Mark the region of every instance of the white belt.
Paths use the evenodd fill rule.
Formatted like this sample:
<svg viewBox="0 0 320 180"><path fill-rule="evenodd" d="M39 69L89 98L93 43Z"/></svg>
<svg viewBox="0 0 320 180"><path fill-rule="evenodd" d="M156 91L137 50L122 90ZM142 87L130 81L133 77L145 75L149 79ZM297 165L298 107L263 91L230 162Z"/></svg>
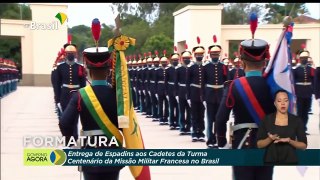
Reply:
<svg viewBox="0 0 320 180"><path fill-rule="evenodd" d="M186 86L186 84L180 84L179 82L179 86L187 87Z"/></svg>
<svg viewBox="0 0 320 180"><path fill-rule="evenodd" d="M81 86L79 85L73 85L67 84L63 84L62 87L73 88L79 88Z"/></svg>
<svg viewBox="0 0 320 180"><path fill-rule="evenodd" d="M173 85L174 85L174 82L168 82L168 84Z"/></svg>
<svg viewBox="0 0 320 180"><path fill-rule="evenodd" d="M91 136L104 135L104 132L101 130L91 130L85 131L81 130L81 134L84 136Z"/></svg>
<svg viewBox="0 0 320 180"><path fill-rule="evenodd" d="M150 81L150 83L155 83L155 81Z"/></svg>
<svg viewBox="0 0 320 180"><path fill-rule="evenodd" d="M217 89L225 87L222 85L214 85L206 84L206 87Z"/></svg>
<svg viewBox="0 0 320 180"><path fill-rule="evenodd" d="M197 84L191 84L191 86L199 88L201 88L201 86Z"/></svg>
<svg viewBox="0 0 320 180"><path fill-rule="evenodd" d="M294 84L299 85L304 85L304 86L308 85L312 85L312 83L310 82L298 82Z"/></svg>
<svg viewBox="0 0 320 180"><path fill-rule="evenodd" d="M240 124L239 124L232 126L232 130L235 131L245 128L258 128L258 125L255 123L242 123Z"/></svg>
<svg viewBox="0 0 320 180"><path fill-rule="evenodd" d="M164 83L164 81L158 81L158 83Z"/></svg>

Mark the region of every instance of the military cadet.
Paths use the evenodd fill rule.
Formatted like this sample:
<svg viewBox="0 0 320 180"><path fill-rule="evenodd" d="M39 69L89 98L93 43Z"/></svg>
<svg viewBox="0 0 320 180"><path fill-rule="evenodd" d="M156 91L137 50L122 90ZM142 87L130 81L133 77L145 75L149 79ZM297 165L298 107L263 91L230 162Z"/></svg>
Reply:
<svg viewBox="0 0 320 180"><path fill-rule="evenodd" d="M230 129L233 133L233 137L230 141L233 149L244 149L257 148L256 143L256 133L257 135L259 121L266 115L276 111L273 102L274 102L271 94L271 90L266 81L262 76L262 70L265 64L265 59L269 57L269 47L267 41L251 38L253 39L242 41L240 44L240 55L245 72L245 76L234 80L225 88L223 97L216 116L215 129L217 133L218 146L222 148L227 146L226 130L227 130L226 124L229 118L230 112L232 109L234 113L234 126ZM257 179L272 180L273 166L233 166L233 173L236 180L257 180ZM253 101L257 103L252 103Z"/></svg>
<svg viewBox="0 0 320 180"><path fill-rule="evenodd" d="M152 118L152 108L151 99L150 82L152 70L152 60L153 62L152 54L153 53L149 52L149 56L146 61L146 67L144 71L144 79L145 95L146 113L146 118Z"/></svg>
<svg viewBox="0 0 320 180"><path fill-rule="evenodd" d="M234 68L231 69L231 71L229 71L228 76L228 80L233 80L238 78L241 77L245 76L245 72L244 71L241 67L240 63L241 63L239 58L237 57L233 60Z"/></svg>
<svg viewBox="0 0 320 180"><path fill-rule="evenodd" d="M160 61L161 67L155 71L156 77L155 81L156 81L157 90L156 92L156 96L158 100L158 108L160 121L159 124L162 125L168 125L168 116L169 112L168 105L168 99L166 98L167 94L167 76L166 72L168 64L168 60L166 56L166 52L164 49L163 55L160 59Z"/></svg>
<svg viewBox="0 0 320 180"><path fill-rule="evenodd" d="M182 60L181 64L183 64L177 68L177 73L175 81L176 88L177 90L177 94L176 98L179 106L179 119L180 131L180 135L186 135L190 134L191 122L191 108L187 101L187 86L186 88L187 81L187 72L189 68L193 65L193 62L191 62L192 56L192 52L188 51L188 47L186 43L185 47L185 51L181 52Z"/></svg>
<svg viewBox="0 0 320 180"><path fill-rule="evenodd" d="M65 46L65 52L66 60L58 65L57 68L57 79L55 83L57 88L55 93L56 95L56 101L57 105L59 108L60 112L64 113L63 112L66 108L71 98L72 93L71 92L80 88L84 87L86 84L86 74L85 70L83 66L75 62L74 59L77 53L76 45L72 44L68 44L70 45ZM77 124L74 124L75 128L74 129L74 136L77 136L78 132L76 126L77 128ZM75 117L76 119L79 117ZM76 120L73 122L77 122Z"/></svg>
<svg viewBox="0 0 320 180"><path fill-rule="evenodd" d="M207 135L207 140L206 145L207 143L208 148L213 148L217 147L216 144L216 138L214 128L214 124L216 120L215 117L221 101L223 93L223 83L227 80L228 70L228 66L221 63L220 60L221 46L216 44L208 47L208 52L210 55L211 59L208 63L204 64L203 73L203 84L205 85L204 90L204 96L203 103L207 110L207 129L206 127Z"/></svg>
<svg viewBox="0 0 320 180"><path fill-rule="evenodd" d="M65 55L64 48L62 48L59 52L57 57L53 65L53 67L51 73L51 83L53 88L54 94L55 112L57 113L59 119L61 117L61 113L58 108L59 108L56 101L57 97L56 99L56 95L55 93L58 91L57 88L61 88L62 87L57 87L57 82L56 84L57 78L57 65L61 63L61 62L65 60Z"/></svg>
<svg viewBox="0 0 320 180"><path fill-rule="evenodd" d="M139 96L136 94L138 94L137 89L137 75L138 63L136 59L136 55L133 55L133 59L132 64L133 68L132 75L132 80L133 92L131 93L135 94L133 96L135 97L134 104L134 109L137 110L139 109Z"/></svg>
<svg viewBox="0 0 320 180"><path fill-rule="evenodd" d="M204 47L199 45L193 48L194 58L195 56L196 62L188 69L187 78L187 96L188 100L187 101L190 106L191 106L192 124L192 142L200 141L201 142L205 142L205 135L203 132L205 128L204 123L204 114L205 108L203 104L203 90L204 86L203 81L203 67L202 62L204 57L205 49ZM200 44L200 40L201 39L197 38L198 42L198 44Z"/></svg>
<svg viewBox="0 0 320 180"><path fill-rule="evenodd" d="M4 80L4 71L3 62L3 58L0 57L0 98L2 98L4 94L3 95Z"/></svg>
<svg viewBox="0 0 320 180"><path fill-rule="evenodd" d="M114 87L107 85L109 84L106 80L110 70L112 68L110 54L107 47L92 47L84 50L83 55L86 65L89 70L89 74L92 80L91 85L86 86L85 88L81 88L78 92L74 93L71 100L62 116L59 126L62 132L63 136L71 137L75 128L73 125L79 119L77 117L80 113L82 128L82 135L87 137L84 141L85 146L81 149L118 149L122 148L119 142L118 143L110 144L110 140L117 135L123 139L118 123L117 112L116 92ZM115 180L119 180L119 173L123 166L81 166L85 180L98 180L102 179ZM97 114L103 112L105 115L104 120L108 121L107 127L99 116L93 116L93 114ZM107 138L107 143L96 143L99 141L95 141L95 138L99 139L102 135ZM109 131L110 134L105 133L105 128L114 130ZM93 102L98 103L93 108L92 104ZM94 146L90 145L92 144L97 144Z"/></svg>
<svg viewBox="0 0 320 180"><path fill-rule="evenodd" d="M315 98L318 102L319 106L320 106L320 67L317 67L315 71L314 80L314 92ZM320 128L320 118L319 120L319 130Z"/></svg>
<svg viewBox="0 0 320 180"><path fill-rule="evenodd" d="M293 76L295 84L295 91L297 99L297 115L303 120L305 128L305 131L307 131L308 115L309 109L311 108L312 96L313 92L314 70L312 67L307 65L309 57L310 57L309 53L310 52L305 49L304 49L300 51L299 56L300 61L301 65L297 66L293 71Z"/></svg>
<svg viewBox="0 0 320 180"><path fill-rule="evenodd" d="M136 94L135 81L136 65L137 63L135 59L136 59L135 55L132 57L130 54L129 59L131 66L130 70L129 68L129 73L131 88L133 105L136 110L137 105L136 98Z"/></svg>
<svg viewBox="0 0 320 180"><path fill-rule="evenodd" d="M150 76L150 85L149 87L151 95L152 109L152 121L158 121L160 120L159 113L159 103L157 95L156 97L157 91L157 73L156 73L160 67L159 68L160 59L158 56L158 51L155 51L155 57L154 57L152 62L154 67L151 71Z"/></svg>
<svg viewBox="0 0 320 180"><path fill-rule="evenodd" d="M174 53L170 55L170 61L171 65L172 66L168 67L166 74L167 74L167 94L169 101L169 124L170 130L175 130L175 129L179 130L179 124L178 120L179 118L179 114L178 103L175 97L177 93L177 90L175 85L176 73L177 69L179 66L180 55L178 53ZM177 51L176 47L175 46L175 51Z"/></svg>
<svg viewBox="0 0 320 180"><path fill-rule="evenodd" d="M143 112L141 111L142 105L143 104L141 100L142 88L142 79L141 74L143 67L143 60L141 56L142 55L139 55L139 59L137 63L138 65L136 73L136 83L137 99L137 104L139 108L138 108L137 112Z"/></svg>

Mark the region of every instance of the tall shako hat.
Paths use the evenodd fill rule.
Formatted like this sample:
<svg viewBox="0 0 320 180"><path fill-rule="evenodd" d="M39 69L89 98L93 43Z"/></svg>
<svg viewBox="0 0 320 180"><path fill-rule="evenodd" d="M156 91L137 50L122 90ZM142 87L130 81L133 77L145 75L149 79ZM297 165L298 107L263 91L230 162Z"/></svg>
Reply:
<svg viewBox="0 0 320 180"><path fill-rule="evenodd" d="M152 63L153 60L152 55L152 54L153 53L149 52L149 57L148 55L147 62L148 64Z"/></svg>
<svg viewBox="0 0 320 180"><path fill-rule="evenodd" d="M257 27L258 22L257 15L254 13L253 12L250 16L250 27L252 35L252 39L248 40L245 40L240 43L240 50L239 48L241 59L253 62L258 62L263 61L270 58L269 50L269 46L267 42L264 40L258 39L254 39L254 35Z"/></svg>
<svg viewBox="0 0 320 180"><path fill-rule="evenodd" d="M163 50L163 55L160 59L160 62L167 62L168 60L168 58L166 56L166 50Z"/></svg>
<svg viewBox="0 0 320 180"><path fill-rule="evenodd" d="M221 53L221 49L222 49L220 45L216 44L217 43L217 39L216 35L213 35L213 40L214 44L208 47L208 53L211 54L209 53L220 54Z"/></svg>
<svg viewBox="0 0 320 180"><path fill-rule="evenodd" d="M136 66L137 64L136 57L135 53L133 56L132 65Z"/></svg>
<svg viewBox="0 0 320 180"><path fill-rule="evenodd" d="M186 42L185 46L185 50L181 53L182 58L191 58L192 57L192 53L188 50L188 46Z"/></svg>
<svg viewBox="0 0 320 180"><path fill-rule="evenodd" d="M153 58L153 62L159 62L160 60L159 55L158 57L158 52L159 51L155 50L155 57Z"/></svg>
<svg viewBox="0 0 320 180"><path fill-rule="evenodd" d="M202 46L200 46L200 40L199 36L197 36L197 40L198 46L195 46L192 51L193 51L194 54L204 54L205 50L206 49Z"/></svg>
<svg viewBox="0 0 320 180"><path fill-rule="evenodd" d="M94 20L93 18L91 29L93 38L95 42L95 47L91 47L86 49L83 51L83 55L87 68L90 69L107 68L112 66L112 61L110 58L110 52L109 52L107 47L98 47L98 43L101 33L101 27L100 22L97 17Z"/></svg>
<svg viewBox="0 0 320 180"><path fill-rule="evenodd" d="M180 55L181 54L177 53L177 48L178 47L174 46L174 54L173 52L170 56L170 60L179 60L180 59Z"/></svg>
<svg viewBox="0 0 320 180"><path fill-rule="evenodd" d="M77 52L77 46L74 44L72 44L72 35L70 34L68 34L68 41L65 45L64 43L64 47L63 45L65 52Z"/></svg>
<svg viewBox="0 0 320 180"><path fill-rule="evenodd" d="M308 57L310 57L310 53L309 52L306 48L306 46L303 42L303 44L301 44L301 49L299 53L299 58L304 57L310 58Z"/></svg>

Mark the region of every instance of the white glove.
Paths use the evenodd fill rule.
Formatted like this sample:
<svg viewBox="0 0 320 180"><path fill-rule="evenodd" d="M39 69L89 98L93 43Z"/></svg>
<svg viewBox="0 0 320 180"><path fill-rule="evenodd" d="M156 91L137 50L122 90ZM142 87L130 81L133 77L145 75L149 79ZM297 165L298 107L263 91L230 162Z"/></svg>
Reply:
<svg viewBox="0 0 320 180"><path fill-rule="evenodd" d="M207 106L206 101L203 101L203 104L206 109L207 109Z"/></svg>
<svg viewBox="0 0 320 180"><path fill-rule="evenodd" d="M157 100L159 100L158 94L155 94Z"/></svg>
<svg viewBox="0 0 320 180"><path fill-rule="evenodd" d="M148 93L151 97L151 92L149 91L148 92Z"/></svg>
<svg viewBox="0 0 320 180"><path fill-rule="evenodd" d="M135 86L134 88L133 88L135 92L136 90Z"/></svg>
<svg viewBox="0 0 320 180"><path fill-rule="evenodd" d="M146 90L143 90L143 94L146 94L145 91Z"/></svg>
<svg viewBox="0 0 320 180"><path fill-rule="evenodd" d="M166 98L168 102L169 100L169 96L167 94Z"/></svg>
<svg viewBox="0 0 320 180"><path fill-rule="evenodd" d="M190 108L191 106L191 100L189 98L187 101L189 105Z"/></svg>
<svg viewBox="0 0 320 180"><path fill-rule="evenodd" d="M140 91L139 89L138 94L141 95L141 90Z"/></svg>
<svg viewBox="0 0 320 180"><path fill-rule="evenodd" d="M62 113L63 112L62 109L60 101L58 104L57 102L57 107L58 107L60 112Z"/></svg>
<svg viewBox="0 0 320 180"><path fill-rule="evenodd" d="M177 103L179 103L179 97L177 96L175 96Z"/></svg>

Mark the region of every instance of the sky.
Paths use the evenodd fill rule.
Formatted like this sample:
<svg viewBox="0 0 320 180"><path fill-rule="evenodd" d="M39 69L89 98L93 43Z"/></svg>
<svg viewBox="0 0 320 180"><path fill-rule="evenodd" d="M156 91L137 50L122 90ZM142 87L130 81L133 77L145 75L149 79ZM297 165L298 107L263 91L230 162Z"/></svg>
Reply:
<svg viewBox="0 0 320 180"><path fill-rule="evenodd" d="M67 13L68 19L68 26L71 27L83 24L87 26L91 26L91 22L94 18L98 18L100 20L101 24L104 23L108 25L115 25L114 20L117 16L117 12L113 13L111 7L111 3L67 3L68 5L68 9ZM316 19L320 19L320 3L306 3L306 5L310 13L309 17L310 16ZM283 3L278 3L281 4Z"/></svg>

